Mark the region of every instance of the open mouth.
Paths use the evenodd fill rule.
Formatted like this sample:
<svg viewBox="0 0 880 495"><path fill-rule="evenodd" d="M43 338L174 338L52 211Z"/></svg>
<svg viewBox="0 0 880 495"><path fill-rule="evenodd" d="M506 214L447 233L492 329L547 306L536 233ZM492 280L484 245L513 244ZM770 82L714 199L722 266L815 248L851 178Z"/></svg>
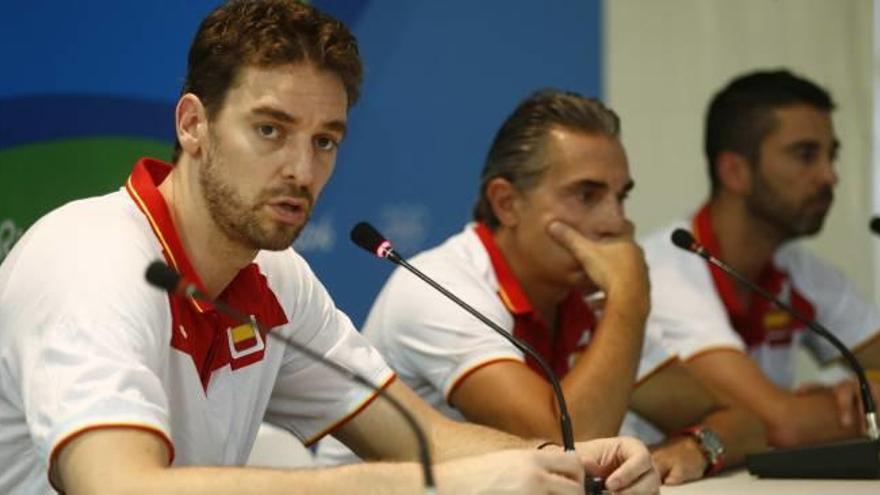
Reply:
<svg viewBox="0 0 880 495"><path fill-rule="evenodd" d="M269 205L274 214L277 219L284 223L295 224L300 224L304 222L308 212L308 203L306 200L297 198L283 198L272 201Z"/></svg>

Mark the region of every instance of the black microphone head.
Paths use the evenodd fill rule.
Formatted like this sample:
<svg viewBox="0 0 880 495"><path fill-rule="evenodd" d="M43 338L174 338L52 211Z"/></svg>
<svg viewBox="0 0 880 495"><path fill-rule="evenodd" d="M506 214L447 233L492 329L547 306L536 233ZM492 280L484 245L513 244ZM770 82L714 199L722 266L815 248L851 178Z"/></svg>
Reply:
<svg viewBox="0 0 880 495"><path fill-rule="evenodd" d="M694 252L696 243L692 234L688 231L681 228L676 228L671 235L671 240L673 244L682 249Z"/></svg>
<svg viewBox="0 0 880 495"><path fill-rule="evenodd" d="M180 282L181 276L173 269L163 262L158 260L151 263L148 267L145 274L147 281L152 285L170 292L174 292L177 288Z"/></svg>
<svg viewBox="0 0 880 495"><path fill-rule="evenodd" d="M869 226L871 231L875 234L876 234L880 235L880 216L876 216L871 219Z"/></svg>
<svg viewBox="0 0 880 495"><path fill-rule="evenodd" d="M350 237L353 243L365 250L381 258L386 258L391 250L391 243L386 239L370 224L366 222L358 222L352 229L350 233Z"/></svg>

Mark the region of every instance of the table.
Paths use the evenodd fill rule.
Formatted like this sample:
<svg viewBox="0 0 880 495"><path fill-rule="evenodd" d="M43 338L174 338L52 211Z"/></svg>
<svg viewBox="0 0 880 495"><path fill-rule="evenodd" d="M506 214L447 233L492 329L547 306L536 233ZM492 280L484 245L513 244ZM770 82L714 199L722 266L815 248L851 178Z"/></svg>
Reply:
<svg viewBox="0 0 880 495"><path fill-rule="evenodd" d="M750 475L745 468L733 470L702 480L674 487L662 487L660 495L711 495L715 494L778 495L823 495L834 494L857 495L880 495L880 480L820 480L800 479L794 480L772 479L762 479Z"/></svg>

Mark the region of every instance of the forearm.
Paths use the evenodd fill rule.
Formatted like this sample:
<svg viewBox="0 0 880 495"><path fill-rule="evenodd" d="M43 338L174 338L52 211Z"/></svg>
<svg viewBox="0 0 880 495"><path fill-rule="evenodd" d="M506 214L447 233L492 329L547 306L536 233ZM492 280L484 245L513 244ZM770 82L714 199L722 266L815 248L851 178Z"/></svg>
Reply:
<svg viewBox="0 0 880 495"><path fill-rule="evenodd" d="M433 447L434 462L438 462L503 450L514 449L532 449L542 443L543 439L526 439L487 427L471 423L459 422L444 418L435 422L430 431L431 440Z"/></svg>
<svg viewBox="0 0 880 495"><path fill-rule="evenodd" d="M573 422L576 440L585 440L616 435L629 405L642 348L647 304L630 298L613 299L609 296L602 319L586 351L562 381L562 386Z"/></svg>
<svg viewBox="0 0 880 495"><path fill-rule="evenodd" d="M163 494L212 495L217 493L238 494L348 494L354 492L369 494L409 494L418 492L423 483L418 465L411 463L363 463L327 469L284 470L228 467L185 467L157 468L134 471L104 470L100 473L80 473L64 485L69 495L115 493L125 493L133 495Z"/></svg>

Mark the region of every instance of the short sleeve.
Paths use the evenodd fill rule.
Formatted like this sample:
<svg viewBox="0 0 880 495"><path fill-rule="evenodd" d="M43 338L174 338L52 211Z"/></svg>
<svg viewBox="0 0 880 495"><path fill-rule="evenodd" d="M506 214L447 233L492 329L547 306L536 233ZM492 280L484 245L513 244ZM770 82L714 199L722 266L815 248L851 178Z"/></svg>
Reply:
<svg viewBox="0 0 880 495"><path fill-rule="evenodd" d="M418 376L429 383L447 399L457 383L477 368L498 360L524 360L521 352L482 322L409 272L397 269L380 293L367 319L364 330L365 335L387 354L389 360L405 374ZM504 329L513 327L513 320L489 284L475 275L450 263L420 263L416 259L415 264L428 275Z"/></svg>
<svg viewBox="0 0 880 495"><path fill-rule="evenodd" d="M375 392L353 381L349 378L293 349L287 349L267 410L266 420L293 433L306 444L311 444L360 411L375 398ZM285 336L349 370L359 374L378 387L386 387L395 376L376 349L358 333L347 316L337 309L329 294L302 259L296 256L286 272L294 274L295 289L284 293L294 294L295 301L289 323L282 330Z"/></svg>
<svg viewBox="0 0 880 495"><path fill-rule="evenodd" d="M725 308L713 285L710 272L705 263L697 257L677 249L668 240L668 232L664 231L645 240L643 244L649 269L651 284L651 311L649 315L647 333L660 335L670 352L685 360L689 359L700 353L715 349L724 348L745 351L745 344L730 324Z"/></svg>
<svg viewBox="0 0 880 495"><path fill-rule="evenodd" d="M144 429L158 434L171 449L168 402L158 374L166 352L170 317L167 296L145 284L143 275L152 247L133 233L123 241L125 234L96 235L93 229L81 229L61 215L55 214L45 219L22 241L23 245L4 263L0 279L0 303L4 310L0 318L4 393L22 407L32 441L40 459L48 464L53 451L80 432L110 426L123 426ZM116 224L110 217L103 225L107 230L123 230L130 227ZM104 220L96 215L95 223ZM65 240L59 245L58 236Z"/></svg>
<svg viewBox="0 0 880 495"><path fill-rule="evenodd" d="M855 348L876 336L880 330L880 315L875 305L868 302L841 272L817 257L812 255L799 246L791 246L778 256L779 261L791 275L793 283L815 307L815 319L836 336L850 349ZM836 357L840 354L828 341L808 330L804 336L805 344L824 362Z"/></svg>

